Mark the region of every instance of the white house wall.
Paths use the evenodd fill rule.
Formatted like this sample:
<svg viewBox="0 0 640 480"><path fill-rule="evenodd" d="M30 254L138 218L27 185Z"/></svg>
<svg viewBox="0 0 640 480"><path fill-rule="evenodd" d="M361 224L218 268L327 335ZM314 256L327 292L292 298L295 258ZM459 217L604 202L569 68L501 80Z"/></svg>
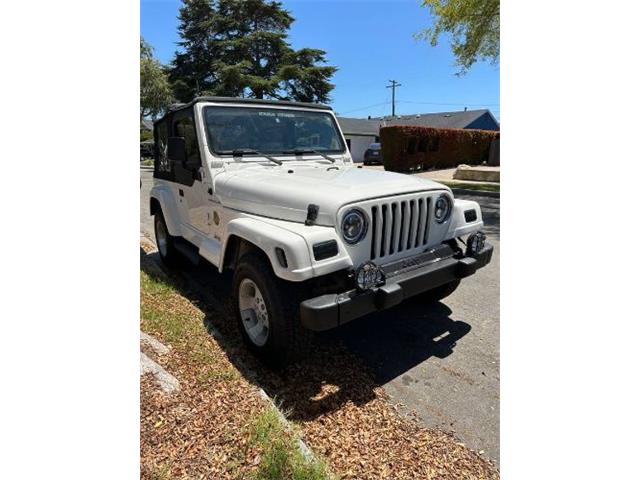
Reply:
<svg viewBox="0 0 640 480"><path fill-rule="evenodd" d="M354 162L364 162L364 154L370 144L375 142L375 136L354 135L350 135L345 133L345 138L350 141L350 150L352 158Z"/></svg>

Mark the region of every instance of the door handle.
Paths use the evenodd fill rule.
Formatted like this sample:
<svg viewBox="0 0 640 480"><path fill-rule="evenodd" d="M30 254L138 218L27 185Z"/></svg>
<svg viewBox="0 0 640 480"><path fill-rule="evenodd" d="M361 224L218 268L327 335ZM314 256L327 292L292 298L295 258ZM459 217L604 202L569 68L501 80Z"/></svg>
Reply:
<svg viewBox="0 0 640 480"><path fill-rule="evenodd" d="M181 189L179 189L179 195L182 197L184 197L184 191Z"/></svg>

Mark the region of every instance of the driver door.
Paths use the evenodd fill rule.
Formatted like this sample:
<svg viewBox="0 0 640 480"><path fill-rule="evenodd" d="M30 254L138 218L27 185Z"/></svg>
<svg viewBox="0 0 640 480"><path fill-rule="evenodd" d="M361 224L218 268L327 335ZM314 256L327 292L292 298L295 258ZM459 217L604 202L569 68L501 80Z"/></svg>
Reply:
<svg viewBox="0 0 640 480"><path fill-rule="evenodd" d="M186 168L180 164L174 164L175 172L176 188L175 192L176 203L180 211L181 223L188 228L184 230L194 235L185 235L190 240L194 241L197 233L207 234L209 229L206 212L206 187L205 170L202 166L196 133L192 109L174 113L172 124L174 136L181 137L185 139L187 157L190 164L199 166L192 168Z"/></svg>

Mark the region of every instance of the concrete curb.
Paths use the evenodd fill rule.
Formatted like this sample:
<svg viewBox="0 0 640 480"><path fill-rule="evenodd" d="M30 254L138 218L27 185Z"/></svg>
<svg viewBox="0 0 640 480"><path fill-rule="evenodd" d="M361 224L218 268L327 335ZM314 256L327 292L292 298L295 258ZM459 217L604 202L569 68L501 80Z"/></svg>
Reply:
<svg viewBox="0 0 640 480"><path fill-rule="evenodd" d="M169 353L170 349L166 346L153 337L141 331L140 334L140 338L141 342L146 344L152 348L158 355L163 355Z"/></svg>
<svg viewBox="0 0 640 480"><path fill-rule="evenodd" d="M152 166L148 166L140 165L140 170L147 171L153 171L154 169L154 167Z"/></svg>
<svg viewBox="0 0 640 480"><path fill-rule="evenodd" d="M469 195L482 196L496 198L500 198L500 192L487 191L481 190L466 189L460 188L455 188L451 187L452 192L456 195Z"/></svg>
<svg viewBox="0 0 640 480"><path fill-rule="evenodd" d="M305 459L311 461L316 460L315 456L311 449L307 446L303 439L297 435L294 429L291 424L286 418L284 414L281 410L262 388L258 388L259 393L261 397L268 401L278 414L280 421L284 428L293 433L297 437L297 444L300 451Z"/></svg>
<svg viewBox="0 0 640 480"><path fill-rule="evenodd" d="M155 378L161 388L166 394L170 394L180 389L179 381L172 375L165 370L165 369L142 352L140 352L140 369L141 375L148 373L151 373Z"/></svg>

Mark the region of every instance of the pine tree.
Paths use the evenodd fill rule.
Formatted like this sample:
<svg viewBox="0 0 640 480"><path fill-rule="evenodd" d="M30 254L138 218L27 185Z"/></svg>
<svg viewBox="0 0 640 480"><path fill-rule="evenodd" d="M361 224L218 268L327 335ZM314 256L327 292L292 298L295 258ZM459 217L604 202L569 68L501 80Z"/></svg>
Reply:
<svg viewBox="0 0 640 480"><path fill-rule="evenodd" d="M337 68L320 64L326 63L325 51L313 49L293 50L287 40L288 31L294 19L280 2L260 0L219 0L214 4L209 0L184 0L180 12L180 34L183 40L180 44L184 51L176 54L171 76L176 96L183 101L189 101L195 94L211 93L216 95L299 100L311 102L327 102L333 86L329 81Z"/></svg>
<svg viewBox="0 0 640 480"><path fill-rule="evenodd" d="M326 63L325 52L317 49L304 48L294 52L289 53L290 57L286 59L285 65L280 68L279 75L284 82L284 87L288 97L300 101L325 103L329 101L329 94L335 86L328 81L338 68L328 66L321 66L317 65Z"/></svg>
<svg viewBox="0 0 640 480"><path fill-rule="evenodd" d="M243 93L256 98L279 98L278 92L281 80L278 75L280 66L284 58L292 48L286 43L287 31L294 20L288 12L282 9L279 3L267 3L262 0L220 0L216 25L219 38L214 41L215 49L220 54L220 59L215 65L221 75L221 90L225 93L231 91L236 87L241 88Z"/></svg>
<svg viewBox="0 0 640 480"><path fill-rule="evenodd" d="M210 39L214 14L214 9L211 0L183 0L183 4L179 11L179 25L178 29L181 39L178 44L183 50L176 52L169 73L169 78L172 84L175 96L181 101L186 102L198 95L211 92L217 81L212 73L212 61L210 47Z"/></svg>

